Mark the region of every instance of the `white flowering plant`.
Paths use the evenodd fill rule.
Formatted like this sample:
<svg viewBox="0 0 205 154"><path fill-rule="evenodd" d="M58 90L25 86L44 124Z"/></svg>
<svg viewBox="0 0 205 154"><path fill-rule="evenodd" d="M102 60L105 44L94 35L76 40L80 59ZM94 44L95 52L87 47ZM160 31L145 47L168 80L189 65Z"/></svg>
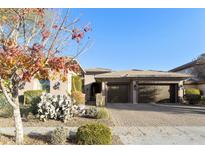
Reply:
<svg viewBox="0 0 205 154"><path fill-rule="evenodd" d="M41 101L37 104L38 109L37 112L37 116L40 120L45 121L48 119L62 120L64 122L75 116L83 116L85 111L85 109L81 107L74 104L72 98L68 96L62 95L53 95L49 93L43 93L41 97Z"/></svg>

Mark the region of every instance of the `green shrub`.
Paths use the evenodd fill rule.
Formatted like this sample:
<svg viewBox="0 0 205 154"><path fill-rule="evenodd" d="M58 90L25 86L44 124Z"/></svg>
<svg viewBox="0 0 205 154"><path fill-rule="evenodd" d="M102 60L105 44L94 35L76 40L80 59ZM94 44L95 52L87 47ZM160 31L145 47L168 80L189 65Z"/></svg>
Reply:
<svg viewBox="0 0 205 154"><path fill-rule="evenodd" d="M109 114L107 110L108 109L103 108L99 108L101 109L98 109L96 118L99 119L108 119L109 118Z"/></svg>
<svg viewBox="0 0 205 154"><path fill-rule="evenodd" d="M20 108L21 117L28 118L29 114L32 113L31 106L29 105L30 106L26 105L21 105Z"/></svg>
<svg viewBox="0 0 205 154"><path fill-rule="evenodd" d="M13 108L10 104L6 103L8 104L5 104L5 106L1 108L0 115L0 117L8 118L13 117Z"/></svg>
<svg viewBox="0 0 205 154"><path fill-rule="evenodd" d="M2 108L8 103L3 93L1 91L0 93L0 110Z"/></svg>
<svg viewBox="0 0 205 154"><path fill-rule="evenodd" d="M188 95L200 95L200 90L199 89L191 88L189 89L185 89L185 94Z"/></svg>
<svg viewBox="0 0 205 154"><path fill-rule="evenodd" d="M72 92L75 91L82 91L82 80L80 76L72 76Z"/></svg>
<svg viewBox="0 0 205 154"><path fill-rule="evenodd" d="M201 96L201 98L200 103L205 104L205 96Z"/></svg>
<svg viewBox="0 0 205 154"><path fill-rule="evenodd" d="M201 96L201 101L204 101L205 103L205 96Z"/></svg>
<svg viewBox="0 0 205 154"><path fill-rule="evenodd" d="M201 96L199 95L191 94L187 94L186 93L185 98L189 103L190 104L196 104L200 102L201 98Z"/></svg>
<svg viewBox="0 0 205 154"><path fill-rule="evenodd" d="M40 101L40 97L44 91L42 90L27 90L29 91L25 91L24 94L24 104L30 104L35 103L35 104L39 102Z"/></svg>
<svg viewBox="0 0 205 154"><path fill-rule="evenodd" d="M90 107L86 109L85 110L84 117L89 118L96 118L98 113L98 111L97 107L91 106L93 107Z"/></svg>
<svg viewBox="0 0 205 154"><path fill-rule="evenodd" d="M76 102L76 104L85 104L85 94L79 91L73 91L71 97L72 95L72 97Z"/></svg>
<svg viewBox="0 0 205 154"><path fill-rule="evenodd" d="M61 127L58 127L60 128L56 128L51 134L50 139L51 144L56 145L65 144L67 139L67 131L65 128Z"/></svg>
<svg viewBox="0 0 205 154"><path fill-rule="evenodd" d="M200 90L199 89L191 88L190 89L186 89L185 92L185 98L189 103L190 104L196 104L200 102L201 98L200 94Z"/></svg>
<svg viewBox="0 0 205 154"><path fill-rule="evenodd" d="M105 145L112 144L112 136L111 129L105 125L96 123L92 123L94 124L89 124L79 127L76 134L76 140L77 144L82 145Z"/></svg>

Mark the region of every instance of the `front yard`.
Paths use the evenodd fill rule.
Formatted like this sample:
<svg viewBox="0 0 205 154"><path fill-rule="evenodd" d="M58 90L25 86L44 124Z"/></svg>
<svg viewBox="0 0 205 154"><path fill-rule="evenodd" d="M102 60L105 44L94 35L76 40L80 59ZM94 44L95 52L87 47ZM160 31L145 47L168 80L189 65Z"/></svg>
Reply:
<svg viewBox="0 0 205 154"><path fill-rule="evenodd" d="M89 118L77 117L72 118L68 121L66 123L60 122L62 121L53 120L49 120L45 122L39 120L32 116L27 119L23 119L23 126L26 127L57 127L61 126L70 127L78 127L85 124L90 123L95 123L93 122L101 123L105 124L111 127L115 126L111 119L93 119ZM14 127L14 122L13 118L8 118L0 117L0 127Z"/></svg>

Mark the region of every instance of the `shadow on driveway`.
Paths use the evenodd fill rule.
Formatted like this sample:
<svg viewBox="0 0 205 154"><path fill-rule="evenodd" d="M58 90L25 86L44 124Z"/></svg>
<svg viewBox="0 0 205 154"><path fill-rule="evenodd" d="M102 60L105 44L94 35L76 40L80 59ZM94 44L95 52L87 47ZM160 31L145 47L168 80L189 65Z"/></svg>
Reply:
<svg viewBox="0 0 205 154"><path fill-rule="evenodd" d="M142 111L147 111L160 112L176 114L189 114L187 113L194 114L205 114L205 107L203 106L196 106L188 105L170 104L164 104L146 103L135 104L127 103L109 103L107 106L107 108L113 109L124 110Z"/></svg>

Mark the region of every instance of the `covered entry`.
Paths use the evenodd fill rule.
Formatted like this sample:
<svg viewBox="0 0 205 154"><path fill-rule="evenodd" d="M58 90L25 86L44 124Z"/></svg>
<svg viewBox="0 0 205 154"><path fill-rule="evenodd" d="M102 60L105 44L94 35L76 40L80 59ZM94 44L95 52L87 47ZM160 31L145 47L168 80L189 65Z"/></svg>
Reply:
<svg viewBox="0 0 205 154"><path fill-rule="evenodd" d="M109 84L108 82L108 93L107 91L108 95L107 97L108 97L107 101L110 103L128 103L129 101L129 84L115 83L111 83Z"/></svg>

